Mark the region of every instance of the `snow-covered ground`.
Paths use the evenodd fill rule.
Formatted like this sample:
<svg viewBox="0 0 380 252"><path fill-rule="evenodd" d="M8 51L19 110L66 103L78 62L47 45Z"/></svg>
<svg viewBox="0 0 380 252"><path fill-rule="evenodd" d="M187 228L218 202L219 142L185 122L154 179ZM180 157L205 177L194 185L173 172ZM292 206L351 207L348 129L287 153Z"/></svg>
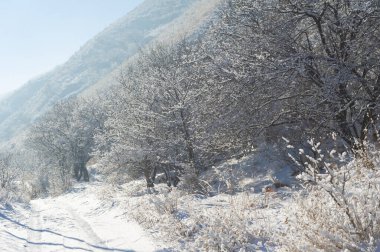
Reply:
<svg viewBox="0 0 380 252"><path fill-rule="evenodd" d="M269 238L284 222L283 205L289 205L289 188L275 194L263 192L262 189L272 184L271 177L289 177L280 173L289 173L288 169L281 169L282 165L266 158L244 158L238 161L232 160L215 167L203 175L202 179L209 181L207 189L213 197L207 197L197 194L188 194L185 190L175 189L171 192L164 184L156 185L154 194L148 194L144 180L132 181L121 186L113 186L105 182L77 183L71 191L60 196L33 200L27 205L16 204L0 207L0 251L111 251L213 251L223 244L223 251L227 251L241 244L254 243L247 247L248 251L259 249L264 251L269 248L263 239L252 239L252 235ZM275 171L271 169L271 174L267 174L268 166L281 167Z"/></svg>
<svg viewBox="0 0 380 252"><path fill-rule="evenodd" d="M154 192L148 192L144 179L126 182L122 185L112 185L107 181L98 180L93 182L76 184L71 191L60 196L34 200L28 205L17 204L0 206L0 252L39 251L141 251L145 252L158 251L195 251L289 251L380 251L378 216L378 197L380 190L378 183L380 176L378 171L358 172L352 173L355 178L352 182L347 182L345 189L349 192L344 199L351 200L357 205L349 205L351 211L355 211L358 220L365 224L370 216L373 220L373 237L365 241L351 232L352 226L346 208L340 207L322 187L312 190L301 190L291 175L291 170L286 162L282 163L275 158L273 152L266 151L237 160L232 159L216 166L201 175L200 180L204 182L206 195L189 192L183 180L176 189L170 190L163 184L156 185ZM348 171L363 170L360 163L351 163L344 167ZM377 186L370 190L360 190L367 182ZM282 183L287 186L277 187L275 183Z"/></svg>
<svg viewBox="0 0 380 252"><path fill-rule="evenodd" d="M201 175L201 181L206 181L203 185L210 196L195 193L189 194L187 190L183 190L184 180L179 184L179 188L171 191L164 184L156 185L154 194L147 193L146 184L143 180L132 181L116 187L104 187L102 194L104 204L115 205L126 212L143 227L156 235L156 239L162 241L174 251L278 251L274 238L284 231L287 227L287 209L293 205L292 195L295 190L290 187L295 185L292 180L290 167L285 163L281 163L275 156L273 152L265 151L239 160L233 159L218 165ZM266 193L265 189L273 185L273 178L289 185Z"/></svg>
<svg viewBox="0 0 380 252"><path fill-rule="evenodd" d="M58 197L33 200L29 207L23 207L15 204L14 208L7 206L0 208L0 251L18 252L23 251L123 251L164 251L164 249L152 239L152 235L144 231L138 224L128 217L128 213L117 207L102 202L99 196L103 185L99 182L94 182L88 185L79 184L69 193Z"/></svg>

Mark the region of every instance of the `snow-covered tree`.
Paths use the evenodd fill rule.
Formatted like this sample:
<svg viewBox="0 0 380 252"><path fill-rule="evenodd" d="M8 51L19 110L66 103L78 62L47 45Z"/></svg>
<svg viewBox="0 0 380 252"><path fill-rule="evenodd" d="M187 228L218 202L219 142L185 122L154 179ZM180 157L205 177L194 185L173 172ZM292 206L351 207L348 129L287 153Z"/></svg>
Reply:
<svg viewBox="0 0 380 252"><path fill-rule="evenodd" d="M17 178L20 177L21 173L20 167L18 166L17 161L14 155L10 152L2 152L4 153L0 153L0 189L10 189L10 188Z"/></svg>
<svg viewBox="0 0 380 252"><path fill-rule="evenodd" d="M159 166L163 164L171 164L174 169L185 169L187 173L195 175L199 173L201 169L199 160L203 133L201 126L202 124L196 116L201 108L201 98L204 94L197 65L200 60L195 52L197 43L184 40L174 45L156 45L142 52L138 58L130 65L123 69L118 79L120 84L116 92L111 114L106 123L108 130L103 138L107 139L111 146L103 155L108 160L118 163L121 169L129 169L129 173L136 170L137 174L149 174L150 166ZM152 165L137 165L137 163L142 164L152 163Z"/></svg>
<svg viewBox="0 0 380 252"><path fill-rule="evenodd" d="M105 114L99 107L96 100L86 100L73 99L63 101L57 104L34 124L30 131L29 137L27 141L29 146L40 155L42 160L49 166L58 168L60 176L66 184L72 174L79 181L82 177L85 181L89 181L89 176L86 165L90 158L95 143L94 136L97 131L102 129L105 119Z"/></svg>
<svg viewBox="0 0 380 252"><path fill-rule="evenodd" d="M227 126L217 131L214 139L219 147L228 145L245 149L254 144L259 134L274 134L276 138L293 130L302 138L301 130L309 135L324 132L336 132L352 148L361 147L364 138L377 138L377 121L379 98L380 69L378 65L379 53L379 8L375 1L300 1L228 0L220 9L218 17L208 31L204 45L212 63L208 65L207 70L212 84L209 91L216 97L207 103L214 106L212 120L224 122Z"/></svg>

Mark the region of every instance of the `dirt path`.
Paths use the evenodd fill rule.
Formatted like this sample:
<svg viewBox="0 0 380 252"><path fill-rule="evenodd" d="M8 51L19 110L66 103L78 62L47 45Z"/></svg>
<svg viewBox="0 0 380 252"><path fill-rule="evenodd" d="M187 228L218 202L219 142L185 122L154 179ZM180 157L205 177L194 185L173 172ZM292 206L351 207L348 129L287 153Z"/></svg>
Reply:
<svg viewBox="0 0 380 252"><path fill-rule="evenodd" d="M42 236L41 232L35 231L36 230L40 228L41 228L41 220L40 211L37 209L31 209L30 213L29 218L27 233L27 241L30 241L39 242L43 239L41 239ZM36 252L40 252L40 246L35 246L32 244L27 244L29 243L25 244L25 250L27 251Z"/></svg>
<svg viewBox="0 0 380 252"><path fill-rule="evenodd" d="M127 218L125 211L113 206L106 206L97 198L97 191L99 186L94 185L84 187L70 193L54 198L39 199L31 201L31 208L20 214L30 217L25 220L17 220L16 216L0 218L0 251L19 252L22 245L25 252L86 251L114 251L118 252L135 251L149 252L150 251L158 251L159 248L148 234L136 223ZM2 239L8 243L7 247L2 246ZM8 225L2 228L3 223Z"/></svg>

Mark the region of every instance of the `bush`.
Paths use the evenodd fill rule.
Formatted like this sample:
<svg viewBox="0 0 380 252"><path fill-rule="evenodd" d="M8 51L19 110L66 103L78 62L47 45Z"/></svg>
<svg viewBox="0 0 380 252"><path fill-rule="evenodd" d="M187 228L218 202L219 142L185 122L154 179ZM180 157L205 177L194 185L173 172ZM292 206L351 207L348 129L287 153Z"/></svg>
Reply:
<svg viewBox="0 0 380 252"><path fill-rule="evenodd" d="M298 164L303 166L304 172L297 177L305 183L305 190L297 194L294 199L295 203L289 210L289 229L278 236L282 243L286 245L288 251L339 251L343 250L356 251L375 251L375 241L380 238L380 163L379 154L373 146L367 144L360 152L349 154L345 152L339 154L334 150L330 151L328 156L323 153L318 142L308 141L314 155L307 155L304 150L299 150L299 154L304 162Z"/></svg>
<svg viewBox="0 0 380 252"><path fill-rule="evenodd" d="M248 192L238 195L230 196L224 207L217 207L213 209L210 209L208 213L204 212L196 216L197 222L202 224L195 236L195 243L196 251L255 251L260 248L254 244L258 237L268 237L269 233L266 232L258 222L259 217L254 207L260 206L260 201L258 198L250 197Z"/></svg>

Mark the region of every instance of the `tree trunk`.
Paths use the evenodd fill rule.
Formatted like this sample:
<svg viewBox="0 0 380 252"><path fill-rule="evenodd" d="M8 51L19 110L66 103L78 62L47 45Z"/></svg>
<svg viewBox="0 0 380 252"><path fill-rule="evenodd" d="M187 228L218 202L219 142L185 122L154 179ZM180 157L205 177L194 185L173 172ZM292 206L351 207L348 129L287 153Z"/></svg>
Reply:
<svg viewBox="0 0 380 252"><path fill-rule="evenodd" d="M190 136L188 124L186 123L183 109L181 109L180 112L180 116L181 118L184 135L184 139L185 141L188 154L188 158L192 169L193 169L195 175L199 175L200 171L201 170L197 167L196 163L194 150L193 143Z"/></svg>
<svg viewBox="0 0 380 252"><path fill-rule="evenodd" d="M83 179L85 182L89 182L89 175L88 171L86 167L86 164L83 164L81 167L81 171L83 172L81 172L83 175Z"/></svg>
<svg viewBox="0 0 380 252"><path fill-rule="evenodd" d="M76 178L78 182L81 180L81 179L83 175L83 181L88 182L89 182L89 175L88 171L86 167L86 163L82 163L80 164L75 166L74 169L75 178Z"/></svg>
<svg viewBox="0 0 380 252"><path fill-rule="evenodd" d="M79 166L75 165L74 168L74 176L77 180L78 181L79 181L81 177L80 173L80 169Z"/></svg>

